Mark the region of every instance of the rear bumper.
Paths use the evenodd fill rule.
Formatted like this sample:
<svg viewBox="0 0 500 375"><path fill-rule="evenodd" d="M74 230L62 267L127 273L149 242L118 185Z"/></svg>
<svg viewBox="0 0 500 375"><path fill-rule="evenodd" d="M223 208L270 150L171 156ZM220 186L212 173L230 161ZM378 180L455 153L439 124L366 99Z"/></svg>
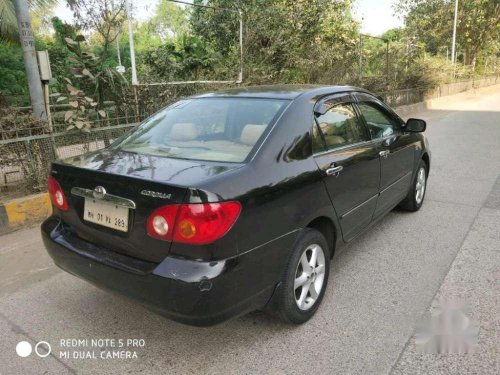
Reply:
<svg viewBox="0 0 500 375"><path fill-rule="evenodd" d="M295 236L284 236L270 248L259 248L234 258L210 262L204 262L167 257L159 264L142 261L101 248L72 235L61 223L57 217L51 217L42 224L42 236L45 247L57 266L100 287L134 298L159 313L179 322L192 325L205 326L212 325L265 306L271 297L285 262L280 253L286 251ZM266 261L258 254L267 254Z"/></svg>

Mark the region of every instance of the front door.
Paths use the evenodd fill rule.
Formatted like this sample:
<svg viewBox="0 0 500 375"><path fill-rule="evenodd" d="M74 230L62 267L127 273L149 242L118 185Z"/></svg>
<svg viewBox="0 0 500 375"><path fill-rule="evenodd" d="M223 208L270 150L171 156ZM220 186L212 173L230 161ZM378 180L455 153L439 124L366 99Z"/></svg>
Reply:
<svg viewBox="0 0 500 375"><path fill-rule="evenodd" d="M409 133L405 133L402 128L403 121L381 102L376 98L367 94L358 93L356 96L358 101L357 106L361 114L363 119L369 130L371 137L377 145L379 152L381 164L380 195L375 213L374 218L385 213L399 203L408 194L412 180L415 152L415 148L411 141Z"/></svg>
<svg viewBox="0 0 500 375"><path fill-rule="evenodd" d="M370 224L377 202L380 179L380 163L377 146L371 141L367 128L356 114L351 95L339 95L325 99L316 105L313 133L313 147L315 161L323 173L325 183L332 203L339 219L344 240L348 241Z"/></svg>

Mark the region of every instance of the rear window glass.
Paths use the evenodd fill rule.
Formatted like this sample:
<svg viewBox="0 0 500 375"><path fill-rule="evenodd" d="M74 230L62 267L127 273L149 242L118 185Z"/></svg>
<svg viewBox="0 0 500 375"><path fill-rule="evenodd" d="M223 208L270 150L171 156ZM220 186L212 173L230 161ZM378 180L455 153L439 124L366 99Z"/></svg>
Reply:
<svg viewBox="0 0 500 375"><path fill-rule="evenodd" d="M283 110L288 102L284 100L270 99L230 98L199 98L179 101L154 115L146 120L136 129L113 147L125 151L174 158L229 162L243 162L247 157L268 126Z"/></svg>

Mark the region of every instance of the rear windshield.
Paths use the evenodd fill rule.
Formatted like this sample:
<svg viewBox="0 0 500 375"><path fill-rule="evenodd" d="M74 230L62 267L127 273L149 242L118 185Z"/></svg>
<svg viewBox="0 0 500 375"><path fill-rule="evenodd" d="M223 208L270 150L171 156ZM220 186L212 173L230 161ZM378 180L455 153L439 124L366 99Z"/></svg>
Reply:
<svg viewBox="0 0 500 375"><path fill-rule="evenodd" d="M243 162L266 129L283 110L288 102L287 100L242 98L199 98L179 101L147 119L136 129L118 143L114 147L124 151L175 158L228 162Z"/></svg>

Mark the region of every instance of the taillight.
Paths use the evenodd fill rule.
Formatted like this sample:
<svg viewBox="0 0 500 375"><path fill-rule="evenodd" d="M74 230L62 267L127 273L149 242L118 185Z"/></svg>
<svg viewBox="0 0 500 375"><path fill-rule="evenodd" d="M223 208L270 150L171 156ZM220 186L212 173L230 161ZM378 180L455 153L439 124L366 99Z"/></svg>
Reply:
<svg viewBox="0 0 500 375"><path fill-rule="evenodd" d="M237 202L221 202L219 203L211 203L172 205L160 207L151 214L147 222L147 232L150 236L164 240L178 242L194 244L207 244L213 242L226 234L235 222L238 217L241 210L241 205Z"/></svg>
<svg viewBox="0 0 500 375"><path fill-rule="evenodd" d="M66 211L68 208L67 200L61 187L59 183L54 177L50 176L48 178L48 186L50 198L53 204L61 210Z"/></svg>
<svg viewBox="0 0 500 375"><path fill-rule="evenodd" d="M164 206L157 209L150 215L147 221L147 232L149 236L163 240L169 241L173 239L173 236L175 221L179 207L179 205L167 205L169 206Z"/></svg>

